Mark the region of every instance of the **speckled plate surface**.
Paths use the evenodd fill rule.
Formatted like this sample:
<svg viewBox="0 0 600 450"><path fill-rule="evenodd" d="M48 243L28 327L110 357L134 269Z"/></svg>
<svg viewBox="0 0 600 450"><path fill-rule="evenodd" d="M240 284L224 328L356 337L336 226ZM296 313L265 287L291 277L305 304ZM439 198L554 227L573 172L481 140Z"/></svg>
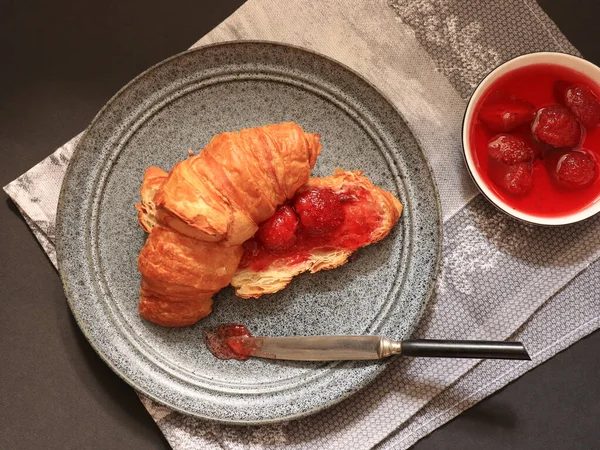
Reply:
<svg viewBox="0 0 600 450"><path fill-rule="evenodd" d="M264 42L240 42L210 46L180 54L153 67L128 84L97 115L77 147L64 182L59 205L57 231L59 269L71 309L88 340L112 369L138 390L164 404L193 415L219 421L239 423L263 423L299 417L327 407L363 387L384 369L386 362L308 363L252 359L244 362L218 360L209 353L202 340L202 328L233 321L245 323L257 335L381 334L398 340L409 337L432 290L440 255L441 223L437 193L427 162L406 124L389 102L357 74L329 59L301 49ZM214 297L214 313L194 326L182 329L165 329L140 319L137 310L140 276L135 262L146 237L136 220L135 206L145 168L153 164L168 170L187 155L187 149L201 150L215 133L293 120L307 131L322 134L323 151L312 174L319 176L330 175L335 167L364 170L374 183L396 194L405 206L402 218L389 237L382 242L359 251L355 260L336 270L298 276L283 292L253 301L238 299L228 287Z"/></svg>

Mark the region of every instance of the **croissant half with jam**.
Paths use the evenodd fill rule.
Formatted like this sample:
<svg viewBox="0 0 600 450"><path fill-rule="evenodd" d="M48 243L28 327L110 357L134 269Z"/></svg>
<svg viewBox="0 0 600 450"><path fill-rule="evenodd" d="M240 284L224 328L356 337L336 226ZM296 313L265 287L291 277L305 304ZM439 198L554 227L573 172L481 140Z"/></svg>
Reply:
<svg viewBox="0 0 600 450"><path fill-rule="evenodd" d="M169 174L153 166L146 171L141 191L142 202L137 205L139 223L150 234L137 262L143 279L139 312L146 319L164 326L183 326L192 324L211 312L212 295L230 283L235 287L237 295L244 298L257 297L283 289L295 275L307 271L315 272L341 266L357 248L382 240L398 220L403 207L392 194L375 186L360 172L348 172L338 169L332 177L308 179L321 148L318 135L304 133L297 125L289 123L220 134L215 137L201 153L177 164Z"/></svg>
<svg viewBox="0 0 600 450"><path fill-rule="evenodd" d="M244 254L231 282L238 296L245 298L256 298L262 295L277 292L289 284L294 276L307 271L313 273L338 267L347 262L350 255L359 248L379 241L387 236L401 215L402 205L391 193L376 186L359 171L346 171L337 168L333 176L321 178L311 178L306 185L300 188L292 200L278 208L273 216L261 224L255 236L244 243Z"/></svg>

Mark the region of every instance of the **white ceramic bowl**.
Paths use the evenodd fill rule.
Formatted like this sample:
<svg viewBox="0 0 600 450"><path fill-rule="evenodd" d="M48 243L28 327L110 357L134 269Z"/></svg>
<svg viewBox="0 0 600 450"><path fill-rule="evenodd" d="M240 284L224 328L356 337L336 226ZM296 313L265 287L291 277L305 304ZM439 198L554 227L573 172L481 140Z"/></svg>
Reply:
<svg viewBox="0 0 600 450"><path fill-rule="evenodd" d="M600 211L600 199L578 212L558 217L541 217L521 212L503 202L486 184L480 175L475 163L469 141L469 133L473 121L475 109L481 98L498 78L516 69L533 64L551 64L563 66L583 74L600 85L600 68L584 59L562 53L546 52L541 52L520 56L508 61L495 69L483 79L470 98L465 114L463 123L462 138L464 155L467 167L474 181L484 196L500 209L511 216L530 223L545 225L564 225L580 221L594 215Z"/></svg>

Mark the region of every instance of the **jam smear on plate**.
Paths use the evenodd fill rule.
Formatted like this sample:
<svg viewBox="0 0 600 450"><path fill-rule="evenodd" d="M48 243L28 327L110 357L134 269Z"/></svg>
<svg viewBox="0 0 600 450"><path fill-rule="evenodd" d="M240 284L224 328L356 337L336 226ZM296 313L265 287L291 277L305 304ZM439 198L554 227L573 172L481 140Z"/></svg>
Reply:
<svg viewBox="0 0 600 450"><path fill-rule="evenodd" d="M476 167L485 184L505 203L516 210L541 217L558 217L579 212L600 199L600 86L580 72L552 64L536 64L514 70L497 79L489 88L477 105L469 137ZM532 117L530 104L536 113Z"/></svg>
<svg viewBox="0 0 600 450"><path fill-rule="evenodd" d="M231 359L244 360L248 359L256 348L253 340L251 339L253 336L245 325L238 323L232 323L219 326L213 330L204 330L204 337L208 348L214 356L220 359Z"/></svg>

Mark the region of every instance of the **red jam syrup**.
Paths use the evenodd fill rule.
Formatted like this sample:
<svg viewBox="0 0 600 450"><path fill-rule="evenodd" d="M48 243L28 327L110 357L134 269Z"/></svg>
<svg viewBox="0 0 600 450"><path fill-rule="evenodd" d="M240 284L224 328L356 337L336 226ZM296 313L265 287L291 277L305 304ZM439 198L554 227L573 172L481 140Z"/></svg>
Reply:
<svg viewBox="0 0 600 450"><path fill-rule="evenodd" d="M372 234L380 225L383 219L369 191L361 186L349 186L339 192L323 187L312 187L299 193L288 203L278 208L273 217L261 224L255 236L244 244L244 253L239 267L252 269L258 271L268 268L289 267L306 261L313 250L355 250L370 243Z"/></svg>
<svg viewBox="0 0 600 450"><path fill-rule="evenodd" d="M579 212L600 199L600 126L581 126L581 141L572 148L555 148L537 139L532 132L532 121L525 119L515 129L505 132L491 125L485 109L482 117L481 112L483 108L503 98L508 98L518 102L527 102L537 110L562 103L555 87L565 84L586 86L600 99L600 87L594 82L581 73L561 66L549 64L538 64L517 69L502 76L490 86L476 107L469 137L472 155L479 174L487 185L504 203L518 211L540 217L558 217ZM507 170L515 170L491 158L488 149L488 142L500 134L508 134L522 139L533 149L534 159L521 164L527 165L519 168L529 173L525 176L515 179L512 186L502 186L501 179L506 176ZM592 181L584 174L579 177L586 185L575 187L558 179L557 166L562 156L574 150L587 153L595 163ZM517 120L528 113L526 107L519 103ZM561 174L567 170L563 166ZM567 176L573 175L568 171Z"/></svg>
<svg viewBox="0 0 600 450"><path fill-rule="evenodd" d="M207 346L213 355L221 359L231 359L244 360L248 359L256 348L250 332L245 325L237 323L232 323L219 326L216 330L204 330L204 336Z"/></svg>

